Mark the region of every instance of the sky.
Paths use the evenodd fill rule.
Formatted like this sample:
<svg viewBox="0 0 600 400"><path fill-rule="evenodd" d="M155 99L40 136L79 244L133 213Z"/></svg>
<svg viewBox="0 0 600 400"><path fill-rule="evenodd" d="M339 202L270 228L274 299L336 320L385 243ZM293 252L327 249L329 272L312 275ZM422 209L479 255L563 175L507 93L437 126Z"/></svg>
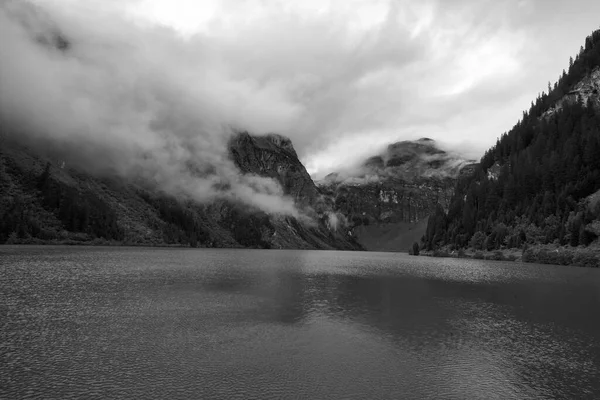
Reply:
<svg viewBox="0 0 600 400"><path fill-rule="evenodd" d="M418 1L384 0L223 1L213 0L144 0L129 6L129 12L137 17L172 27L185 37L200 35L222 49L227 63L237 64L236 74L284 92L283 97L298 109L298 119L282 133L291 136L309 172L318 177L378 151L380 147L399 140L430 137L470 158L479 158L501 134L511 128L538 93L547 89L547 81L554 82L592 30L600 28L600 2L592 0L559 1L555 0L422 0Z"/></svg>
<svg viewBox="0 0 600 400"><path fill-rule="evenodd" d="M125 176L140 171L167 186L194 187L198 197L213 191L216 179L238 180L238 193L277 195L279 190L266 181L241 182L224 158L230 128L248 130L257 134L276 132L291 138L301 160L315 179L358 162L393 142L424 137L435 139L444 147L475 160L521 117L522 112L550 81L554 82L590 33L600 27L600 1L589 0L301 0L30 0L45 16L32 16L20 9L26 0L0 0L0 93L2 118L26 124L77 147L80 157L91 164L112 161ZM69 39L72 47L63 54L39 49L31 39L31 30L46 35L55 27ZM192 184L180 171L191 162L200 164L199 169L220 164L215 178Z"/></svg>

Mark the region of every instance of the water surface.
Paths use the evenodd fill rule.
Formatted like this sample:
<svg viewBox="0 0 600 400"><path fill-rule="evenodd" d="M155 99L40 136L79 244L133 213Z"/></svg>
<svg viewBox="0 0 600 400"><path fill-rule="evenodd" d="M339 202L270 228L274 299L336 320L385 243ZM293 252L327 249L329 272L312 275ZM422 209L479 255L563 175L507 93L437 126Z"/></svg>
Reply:
<svg viewBox="0 0 600 400"><path fill-rule="evenodd" d="M407 399L436 398L453 399L600 398L600 270L583 268L468 260L423 258L391 253L187 249L26 247L0 246L0 398L108 398L183 399L187 398L258 399L282 398Z"/></svg>

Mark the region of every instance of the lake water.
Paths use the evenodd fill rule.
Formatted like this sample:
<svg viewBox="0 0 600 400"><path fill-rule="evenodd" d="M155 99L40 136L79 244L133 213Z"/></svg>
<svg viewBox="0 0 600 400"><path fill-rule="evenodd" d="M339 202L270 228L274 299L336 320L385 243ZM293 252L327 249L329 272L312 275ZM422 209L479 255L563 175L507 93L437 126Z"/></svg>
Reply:
<svg viewBox="0 0 600 400"><path fill-rule="evenodd" d="M0 247L0 398L13 398L274 399L278 398L343 399L453 399L600 398L600 270L583 268L453 259L436 259L388 253L308 251L116 248Z"/></svg>

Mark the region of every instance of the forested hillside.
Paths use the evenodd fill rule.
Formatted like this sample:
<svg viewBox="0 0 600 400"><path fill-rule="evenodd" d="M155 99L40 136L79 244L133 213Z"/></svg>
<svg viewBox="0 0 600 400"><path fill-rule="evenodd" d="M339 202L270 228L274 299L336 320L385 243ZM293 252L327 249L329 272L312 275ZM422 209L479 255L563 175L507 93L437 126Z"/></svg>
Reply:
<svg viewBox="0 0 600 400"><path fill-rule="evenodd" d="M473 174L459 180L447 214L441 207L430 217L426 234L420 246L428 250L446 246L452 249L471 247L478 250L487 250L549 244L576 246L587 246L595 242L600 234L600 203L599 199L600 177L600 29L588 37L576 58L570 60L569 71L564 71L556 83L548 85L548 93L543 93L532 103L530 108L510 131L501 136L494 147L487 151Z"/></svg>
<svg viewBox="0 0 600 400"><path fill-rule="evenodd" d="M0 136L0 243L31 244L113 244L162 246L333 249L353 250L361 248L344 229L327 225L331 207L317 203L316 188L297 157L290 141L279 136L253 137L245 132L235 137L230 145L230 156L236 164L245 167L239 172L272 177L282 186L286 195L293 196L298 203L309 202L313 222L303 221L293 216L270 214L233 199L217 199L201 203L188 198L171 195L140 179L124 179L117 176L94 176L71 166L67 162L50 157ZM300 190L291 184L302 183Z"/></svg>

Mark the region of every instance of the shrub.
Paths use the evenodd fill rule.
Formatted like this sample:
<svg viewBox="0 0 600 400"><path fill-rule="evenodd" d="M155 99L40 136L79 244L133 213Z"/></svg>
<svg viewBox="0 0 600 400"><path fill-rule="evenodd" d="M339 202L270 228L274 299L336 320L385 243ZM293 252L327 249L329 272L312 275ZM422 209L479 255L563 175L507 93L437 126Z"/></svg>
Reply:
<svg viewBox="0 0 600 400"><path fill-rule="evenodd" d="M577 252L573 258L573 264L578 266L585 267L600 267L600 261L594 252L585 251L583 252Z"/></svg>
<svg viewBox="0 0 600 400"><path fill-rule="evenodd" d="M52 240L57 238L57 232L53 230L41 228L40 232L38 235L39 238L43 240Z"/></svg>
<svg viewBox="0 0 600 400"><path fill-rule="evenodd" d="M552 264L552 256L547 249L541 249L537 252L537 256L534 252L534 260L535 260L540 263L547 264Z"/></svg>
<svg viewBox="0 0 600 400"><path fill-rule="evenodd" d="M505 259L503 254L501 251L497 250L498 251L495 251L491 254L485 255L485 259L487 260L500 261L504 261Z"/></svg>
<svg viewBox="0 0 600 400"><path fill-rule="evenodd" d="M450 255L448 252L448 251L441 249L436 249L435 251L434 249L433 256L436 257L450 257Z"/></svg>
<svg viewBox="0 0 600 400"><path fill-rule="evenodd" d="M484 254L482 252L478 251L474 254L473 258L478 259L484 259Z"/></svg>
<svg viewBox="0 0 600 400"><path fill-rule="evenodd" d="M16 232L12 232L5 243L8 244L16 244L20 243L19 240L18 236Z"/></svg>
<svg viewBox="0 0 600 400"><path fill-rule="evenodd" d="M530 248L523 252L523 256L522 258L524 262L535 262L545 264L568 265L593 266L597 260L596 256L590 252L580 253L575 253L571 250L565 249L554 249L556 250L540 249L537 250Z"/></svg>
<svg viewBox="0 0 600 400"><path fill-rule="evenodd" d="M419 244L415 242L414 242L412 246L412 249L413 255L418 256L420 253L419 248Z"/></svg>
<svg viewBox="0 0 600 400"><path fill-rule="evenodd" d="M528 248L524 248L523 252L522 257L523 262L535 262L536 260L536 258L533 249Z"/></svg>
<svg viewBox="0 0 600 400"><path fill-rule="evenodd" d="M476 250L480 250L483 248L485 240L486 240L486 236L483 232L477 231L473 236L470 241L470 246L472 247Z"/></svg>
<svg viewBox="0 0 600 400"><path fill-rule="evenodd" d="M556 262L561 265L572 265L574 260L574 254L572 251L568 250L562 250L557 253L556 258Z"/></svg>

